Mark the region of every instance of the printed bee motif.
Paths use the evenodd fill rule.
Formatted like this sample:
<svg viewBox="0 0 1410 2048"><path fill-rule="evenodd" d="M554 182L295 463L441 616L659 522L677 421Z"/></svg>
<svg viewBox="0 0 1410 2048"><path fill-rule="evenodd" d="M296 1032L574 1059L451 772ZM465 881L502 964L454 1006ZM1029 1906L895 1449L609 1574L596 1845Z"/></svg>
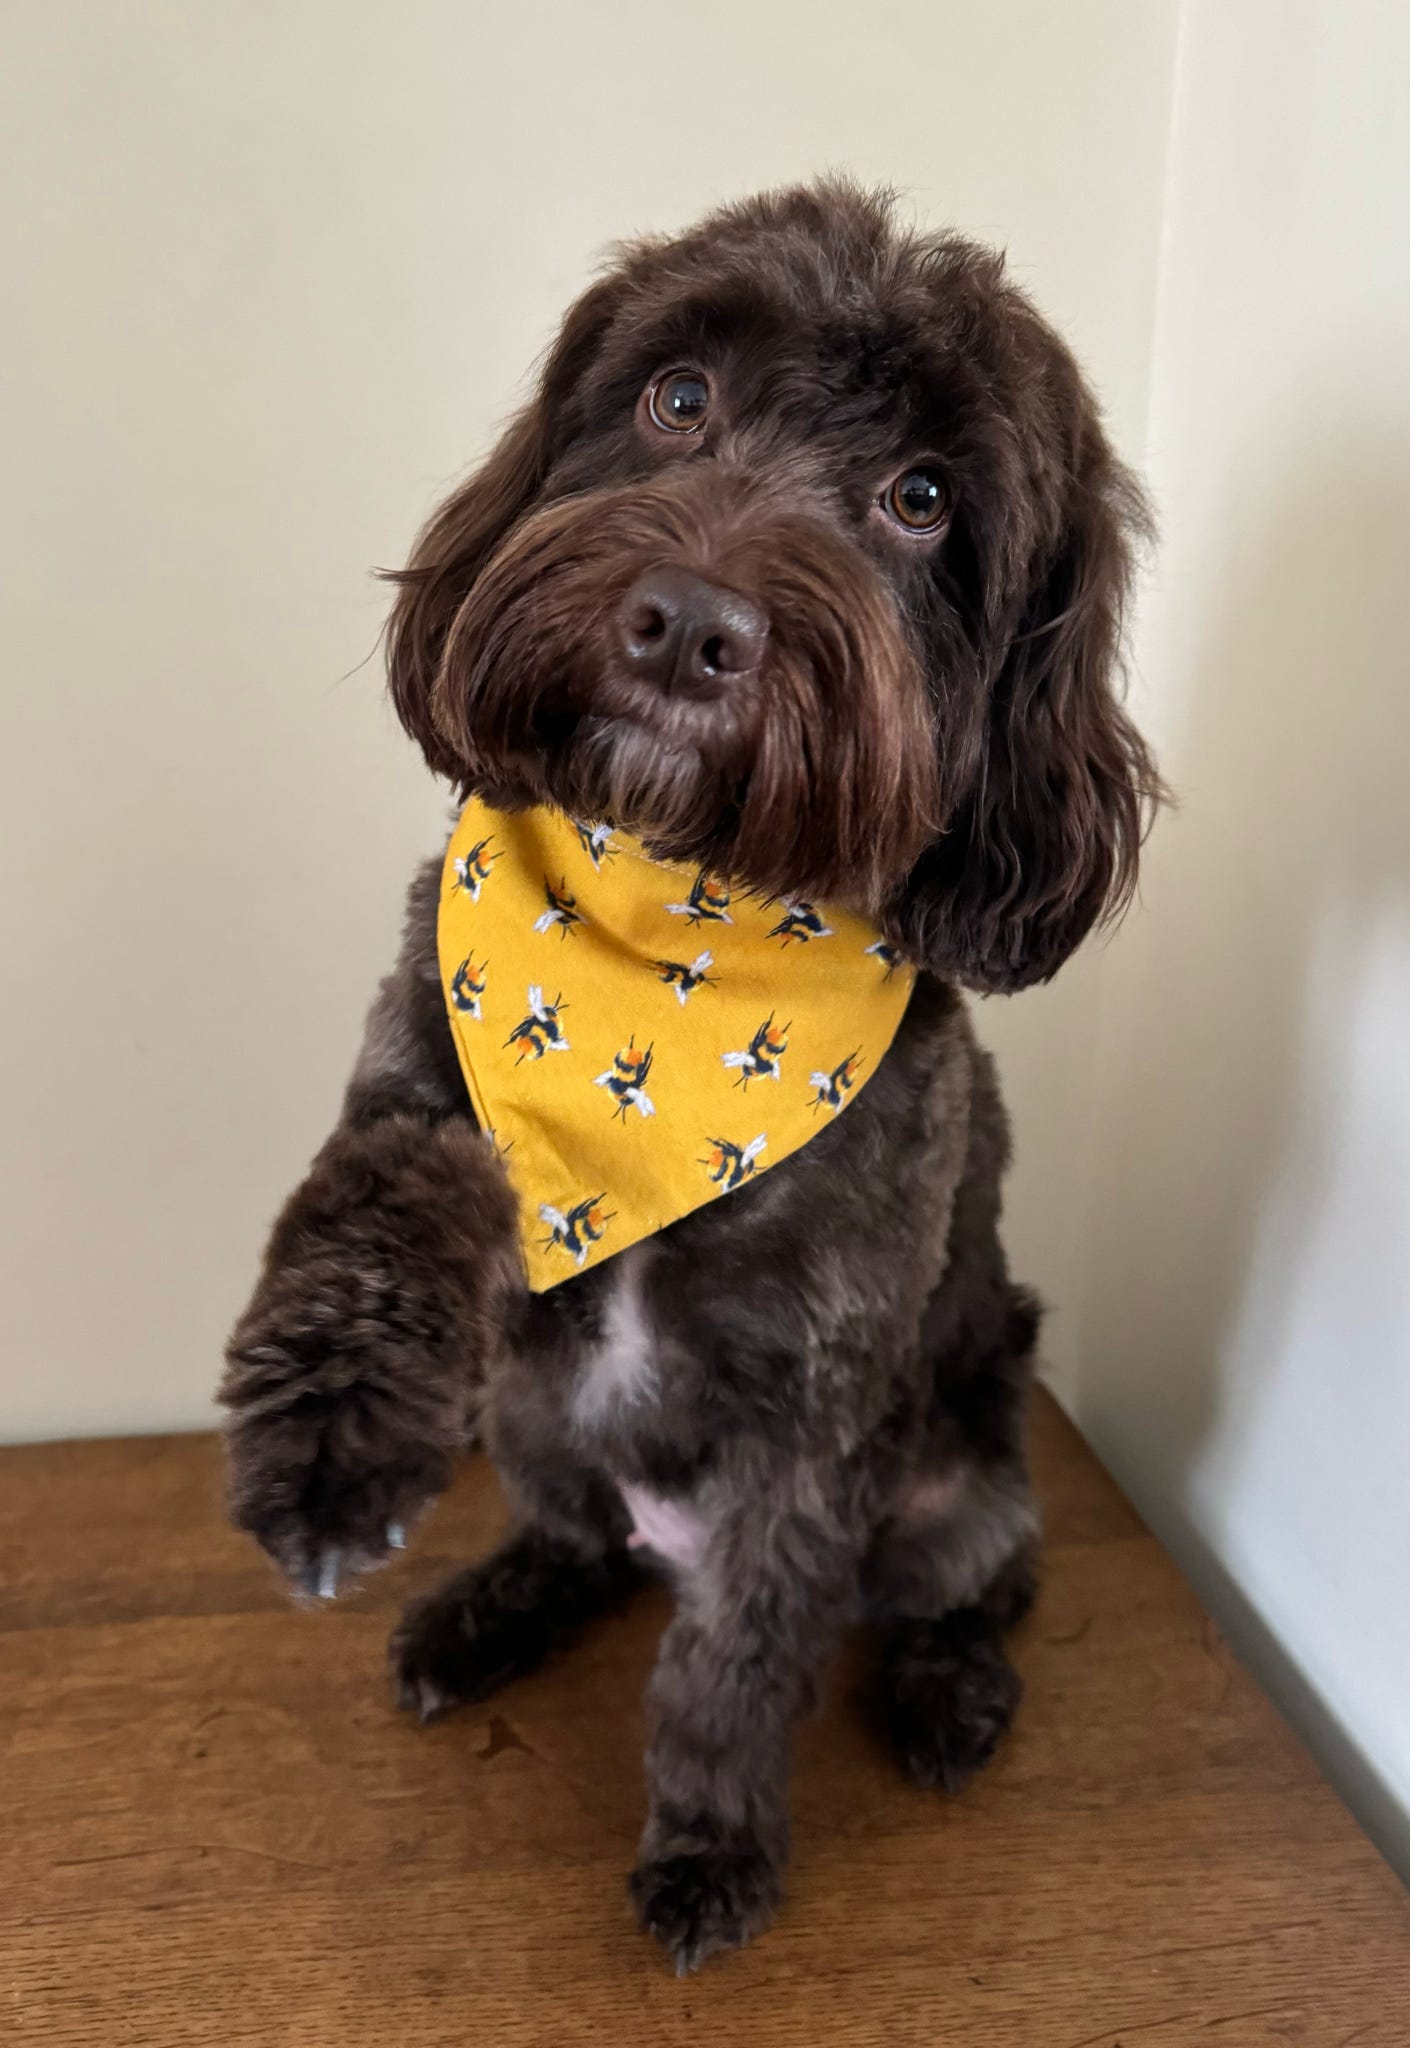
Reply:
<svg viewBox="0 0 1410 2048"><path fill-rule="evenodd" d="M489 851L493 841L488 837L478 842L463 856L456 856L452 862L456 879L451 891L464 890L473 903L478 903L482 887L489 876L494 862L502 857L502 851Z"/></svg>
<svg viewBox="0 0 1410 2048"><path fill-rule="evenodd" d="M545 1052L566 1052L571 1049L560 1021L562 1004L561 991L551 1004L544 1002L542 988L538 985L530 985L527 992L528 1013L514 1028L505 1042L506 1048L517 1043L522 1047L514 1064L519 1065L526 1056L542 1059Z"/></svg>
<svg viewBox="0 0 1410 2048"><path fill-rule="evenodd" d="M821 915L812 904L800 899L784 899L784 917L768 933L769 938L780 937L785 948L793 940L805 942L834 935L832 929L823 923Z"/></svg>
<svg viewBox="0 0 1410 2048"><path fill-rule="evenodd" d="M866 954L877 958L886 968L884 979L889 981L901 961L902 956L898 948L884 940L879 940L864 948Z"/></svg>
<svg viewBox="0 0 1410 2048"><path fill-rule="evenodd" d="M547 907L533 922L533 931L544 934L556 926L564 938L576 926L588 922L577 907L576 899L568 888L564 876L556 889L549 879L545 876L545 895Z"/></svg>
<svg viewBox="0 0 1410 2048"><path fill-rule="evenodd" d="M748 1080L760 1078L781 1079L780 1063L787 1046L787 1033L791 1025L775 1026L772 1012L758 1028L746 1050L726 1052L721 1056L724 1066L739 1071L739 1084L747 1088Z"/></svg>
<svg viewBox="0 0 1410 2048"><path fill-rule="evenodd" d="M487 961L476 966L471 955L459 964L452 979L450 993L452 1004L457 1011L477 1021L481 1019L481 1002L486 990Z"/></svg>
<svg viewBox="0 0 1410 2048"><path fill-rule="evenodd" d="M690 965L660 959L655 963L659 980L675 990L680 1005L684 1007L688 998L699 986L715 986L718 978L707 972L713 964L713 954L708 950L701 952Z"/></svg>
<svg viewBox="0 0 1410 2048"><path fill-rule="evenodd" d="M767 1144L766 1134L760 1134L743 1148L726 1139L714 1138L708 1140L711 1150L700 1162L706 1168L710 1178L726 1192L734 1190L755 1173L755 1162Z"/></svg>
<svg viewBox="0 0 1410 2048"><path fill-rule="evenodd" d="M651 1068L654 1048L650 1044L643 1050L636 1049L633 1040L616 1054L612 1068L596 1077L595 1085L607 1089L614 1102L613 1117L625 1123L629 1109L635 1107L644 1118L655 1114L654 1104L645 1092L645 1083Z"/></svg>
<svg viewBox="0 0 1410 2048"><path fill-rule="evenodd" d="M734 923L729 913L730 893L728 885L713 879L703 870L696 878L685 903L670 903L665 906L669 914L685 916L691 926L704 922Z"/></svg>
<svg viewBox="0 0 1410 2048"><path fill-rule="evenodd" d="M605 1198L605 1191L574 1205L565 1213L549 1203L540 1204L539 1219L549 1226L550 1234L544 1242L546 1246L558 1245L573 1257L577 1266L582 1268L590 1249L602 1239L614 1212L606 1212L599 1206Z"/></svg>
<svg viewBox="0 0 1410 2048"><path fill-rule="evenodd" d="M583 851L588 855L595 870L600 871L605 861L617 858L618 849L612 845L612 828L604 823L585 823L574 820L574 828Z"/></svg>
<svg viewBox="0 0 1410 2048"><path fill-rule="evenodd" d="M810 1084L816 1092L810 1105L815 1111L821 1107L828 1107L836 1114L844 1106L855 1084L861 1062L858 1048L830 1072L816 1071L810 1075Z"/></svg>

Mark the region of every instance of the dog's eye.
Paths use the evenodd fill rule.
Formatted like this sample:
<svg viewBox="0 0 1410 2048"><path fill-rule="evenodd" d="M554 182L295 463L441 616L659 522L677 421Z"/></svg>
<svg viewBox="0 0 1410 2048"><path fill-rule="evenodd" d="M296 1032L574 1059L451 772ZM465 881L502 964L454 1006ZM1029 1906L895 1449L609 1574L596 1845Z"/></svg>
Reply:
<svg viewBox="0 0 1410 2048"><path fill-rule="evenodd" d="M699 373L689 370L676 370L656 380L648 394L648 410L653 424L666 431L677 434L694 433L703 426L708 414L710 393L707 381Z"/></svg>
<svg viewBox="0 0 1410 2048"><path fill-rule="evenodd" d="M902 473L890 485L882 500L884 508L895 521L909 532L932 533L943 524L948 509L943 482L933 469L915 468Z"/></svg>

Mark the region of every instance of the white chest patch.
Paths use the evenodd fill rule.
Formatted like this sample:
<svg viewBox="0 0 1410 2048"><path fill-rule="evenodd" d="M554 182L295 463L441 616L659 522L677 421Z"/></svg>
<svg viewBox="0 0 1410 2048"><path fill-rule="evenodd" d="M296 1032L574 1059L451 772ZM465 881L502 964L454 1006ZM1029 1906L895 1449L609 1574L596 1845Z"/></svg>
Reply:
<svg viewBox="0 0 1410 2048"><path fill-rule="evenodd" d="M621 1427L653 1403L659 1389L659 1361L656 1337L645 1302L642 1281L649 1248L624 1251L613 1262L614 1285L605 1302L601 1335L580 1364L572 1399L573 1423L586 1436L603 1427ZM647 1549L680 1570L692 1571L700 1564L707 1546L710 1528L696 1509L680 1499L662 1497L644 1486L619 1482L622 1496L634 1523L628 1547Z"/></svg>
<svg viewBox="0 0 1410 2048"><path fill-rule="evenodd" d="M602 1335L582 1361L572 1399L573 1419L580 1430L589 1431L605 1422L619 1420L622 1410L645 1405L655 1396L658 1384L655 1339L643 1301L641 1281L646 1252L629 1249L614 1261L614 1285L606 1300Z"/></svg>

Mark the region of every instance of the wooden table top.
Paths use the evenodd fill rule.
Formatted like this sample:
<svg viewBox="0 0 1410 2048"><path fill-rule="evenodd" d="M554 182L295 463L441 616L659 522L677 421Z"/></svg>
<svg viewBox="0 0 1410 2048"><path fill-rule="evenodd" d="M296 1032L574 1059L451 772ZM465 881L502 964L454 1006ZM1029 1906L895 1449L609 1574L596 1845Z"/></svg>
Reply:
<svg viewBox="0 0 1410 2048"><path fill-rule="evenodd" d="M1015 1643L1028 1697L1004 1753L957 1802L904 1784L857 1714L845 1668L826 1711L800 1734L791 1895L770 1935L682 1983L632 1922L623 1885L643 1813L641 1695L667 1603L655 1590L536 1677L425 1732L393 1713L382 1679L382 1643L401 1598L488 1543L502 1513L493 1477L476 1458L407 1558L331 1610L295 1611L254 1549L222 1525L218 1447L208 1436L95 1442L0 1452L0 2041L113 2048L434 2048L707 2043L926 2048L1405 2048L1410 2044L1410 1916L1406 1895L1237 1663L1170 1563L1046 1397L1035 1416L1037 1473L1051 1528L1044 1594Z"/></svg>

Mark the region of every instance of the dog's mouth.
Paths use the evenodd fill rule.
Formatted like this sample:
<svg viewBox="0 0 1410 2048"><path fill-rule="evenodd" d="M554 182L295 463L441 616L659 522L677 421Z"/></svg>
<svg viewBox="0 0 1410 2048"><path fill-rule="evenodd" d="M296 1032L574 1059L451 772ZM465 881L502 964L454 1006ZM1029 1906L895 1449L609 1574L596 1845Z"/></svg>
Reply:
<svg viewBox="0 0 1410 2048"><path fill-rule="evenodd" d="M698 761L705 771L745 776L758 741L760 701L766 689L766 678L708 699L669 693L608 659L602 662L586 685L579 683L565 705L578 719L577 738L598 744L610 737L650 742L670 755Z"/></svg>
<svg viewBox="0 0 1410 2048"><path fill-rule="evenodd" d="M630 832L663 857L705 865L720 858L726 827L746 804L756 738L751 710L739 703L676 703L609 665L544 688L533 710L530 743L514 750L511 767L522 794Z"/></svg>
<svg viewBox="0 0 1410 2048"><path fill-rule="evenodd" d="M522 727L502 761L530 782L581 779L585 763L598 763L598 772L611 780L610 762L625 752L639 771L656 761L662 774L697 778L708 785L712 800L724 788L746 784L757 743L761 691L752 688L708 701L667 694L614 661L600 646L587 643L551 675L537 681L526 678ZM644 816L607 816L611 805L599 803L596 815L641 834L668 821Z"/></svg>

